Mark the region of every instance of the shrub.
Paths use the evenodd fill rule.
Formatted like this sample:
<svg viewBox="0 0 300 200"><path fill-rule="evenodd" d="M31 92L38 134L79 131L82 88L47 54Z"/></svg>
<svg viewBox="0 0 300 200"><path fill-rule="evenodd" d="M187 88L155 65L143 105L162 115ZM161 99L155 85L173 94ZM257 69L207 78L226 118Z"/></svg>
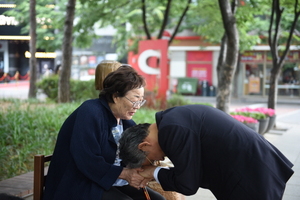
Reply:
<svg viewBox="0 0 300 200"><path fill-rule="evenodd" d="M181 95L177 94L173 94L171 98L167 100L167 108L171 108L172 107L186 105L190 104L192 103L188 100L184 99L185 98Z"/></svg>
<svg viewBox="0 0 300 200"><path fill-rule="evenodd" d="M173 94L171 98L167 100L167 108L169 108L177 106L187 105L196 104L202 105L213 106L211 103L205 103L205 102L203 103L199 102L195 103L185 99L183 98L185 97L179 94Z"/></svg>
<svg viewBox="0 0 300 200"><path fill-rule="evenodd" d="M83 101L88 99L97 98L100 92L96 90L94 86L94 80L87 81L83 81L71 79L70 82L70 100L73 101ZM37 81L37 86L47 97L53 101L57 102L58 94L58 85L59 77L56 75L55 75L44 78L38 82Z"/></svg>
<svg viewBox="0 0 300 200"><path fill-rule="evenodd" d="M50 76L46 78L44 78L36 83L37 88L42 90L42 91L48 98L52 100L57 101L58 91L58 76L56 75L54 76Z"/></svg>
<svg viewBox="0 0 300 200"><path fill-rule="evenodd" d="M83 100L98 98L100 92L96 90L94 84L94 80L87 81L71 80L71 86L70 97L72 101L85 101Z"/></svg>
<svg viewBox="0 0 300 200"><path fill-rule="evenodd" d="M68 116L78 105L78 103L64 104L53 104L40 102L15 100L11 101L5 100L7 101L1 101L0 118L0 180L6 179L18 175L28 172L33 170L33 156L37 154L51 154L53 151L58 131L63 122Z"/></svg>

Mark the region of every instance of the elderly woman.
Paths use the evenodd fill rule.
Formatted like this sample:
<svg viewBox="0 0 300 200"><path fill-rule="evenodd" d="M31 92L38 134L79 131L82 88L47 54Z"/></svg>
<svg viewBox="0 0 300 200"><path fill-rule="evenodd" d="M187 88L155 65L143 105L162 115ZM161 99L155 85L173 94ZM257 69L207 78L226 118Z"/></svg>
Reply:
<svg viewBox="0 0 300 200"><path fill-rule="evenodd" d="M143 186L148 180L138 174L139 169L129 169L122 166L118 153L118 141L122 132L135 124L132 118L139 108L144 105L145 101L143 98L145 82L144 78L138 74L132 67L123 65L115 71L108 74L103 83L103 88L101 91L98 99L88 100L83 103L69 116L63 124L58 135L57 141L49 169L47 177L44 195L44 200L56 199L58 200L77 199L88 200L137 199L141 199L145 198L144 193L139 187ZM147 187L151 199L165 199L158 193Z"/></svg>

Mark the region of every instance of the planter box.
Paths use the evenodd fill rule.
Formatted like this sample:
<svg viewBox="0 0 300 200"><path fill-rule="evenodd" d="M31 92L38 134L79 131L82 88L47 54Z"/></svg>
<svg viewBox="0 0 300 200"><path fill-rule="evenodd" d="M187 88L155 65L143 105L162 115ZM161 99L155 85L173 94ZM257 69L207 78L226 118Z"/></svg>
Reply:
<svg viewBox="0 0 300 200"><path fill-rule="evenodd" d="M274 116L269 117L269 121L268 126L265 132L267 132L273 128L275 124L276 120L276 115L272 115Z"/></svg>
<svg viewBox="0 0 300 200"><path fill-rule="evenodd" d="M259 123L246 123L245 125L252 129L256 132L258 132L259 128Z"/></svg>
<svg viewBox="0 0 300 200"><path fill-rule="evenodd" d="M267 127L268 129L269 121L269 117L265 118L267 119L262 119L258 120L259 122L259 126L258 133L262 135L265 133L266 133Z"/></svg>

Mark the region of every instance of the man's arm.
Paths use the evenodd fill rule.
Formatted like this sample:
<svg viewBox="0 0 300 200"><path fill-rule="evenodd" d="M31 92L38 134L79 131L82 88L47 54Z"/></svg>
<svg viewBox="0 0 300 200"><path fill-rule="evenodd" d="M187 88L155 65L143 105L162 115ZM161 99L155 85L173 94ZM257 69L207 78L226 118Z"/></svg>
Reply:
<svg viewBox="0 0 300 200"><path fill-rule="evenodd" d="M151 166L143 166L143 171L141 171L138 173L147 179L151 180L155 179L156 181L156 182L160 183L159 179L158 178L158 174L160 169L164 168L165 169L169 169L169 167L152 166Z"/></svg>

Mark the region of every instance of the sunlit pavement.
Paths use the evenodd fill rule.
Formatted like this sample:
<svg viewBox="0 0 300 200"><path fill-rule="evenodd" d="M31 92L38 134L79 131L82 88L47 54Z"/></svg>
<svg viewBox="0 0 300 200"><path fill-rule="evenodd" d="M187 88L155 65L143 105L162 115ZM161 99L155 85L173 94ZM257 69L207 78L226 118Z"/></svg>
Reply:
<svg viewBox="0 0 300 200"><path fill-rule="evenodd" d="M0 83L0 98L11 98L26 99L28 98L29 86L29 81L12 81L8 83ZM43 94L39 94L38 92L37 97L37 98L41 100L45 99L45 95Z"/></svg>

